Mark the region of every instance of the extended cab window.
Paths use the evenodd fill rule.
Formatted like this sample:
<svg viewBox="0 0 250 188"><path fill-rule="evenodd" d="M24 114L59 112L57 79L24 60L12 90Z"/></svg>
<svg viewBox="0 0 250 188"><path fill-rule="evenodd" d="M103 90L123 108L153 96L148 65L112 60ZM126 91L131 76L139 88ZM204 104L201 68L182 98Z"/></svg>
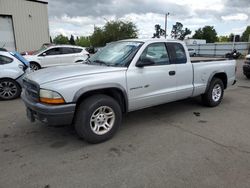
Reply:
<svg viewBox="0 0 250 188"><path fill-rule="evenodd" d="M182 44L178 43L167 43L167 46L170 52L171 59L171 63L174 64L185 64L187 61L187 59L185 51Z"/></svg>
<svg viewBox="0 0 250 188"><path fill-rule="evenodd" d="M10 63L14 60L13 59L5 56L0 55L0 65L2 65Z"/></svg>
<svg viewBox="0 0 250 188"><path fill-rule="evenodd" d="M148 46L143 52L140 58L141 61L153 61L154 63L154 65L163 65L170 64L168 53L166 47L164 43L152 43L154 44L149 44Z"/></svg>
<svg viewBox="0 0 250 188"><path fill-rule="evenodd" d="M61 53L60 48L54 48L50 49L44 52L45 53L47 54L45 55L49 55L47 56L52 55L60 55Z"/></svg>

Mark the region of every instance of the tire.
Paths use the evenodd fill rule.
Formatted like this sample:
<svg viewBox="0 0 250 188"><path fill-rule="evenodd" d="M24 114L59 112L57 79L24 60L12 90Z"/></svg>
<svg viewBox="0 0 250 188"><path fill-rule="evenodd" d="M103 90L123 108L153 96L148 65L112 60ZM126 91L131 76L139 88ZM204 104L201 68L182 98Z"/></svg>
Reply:
<svg viewBox="0 0 250 188"><path fill-rule="evenodd" d="M14 80L10 79L5 78L7 79L0 79L0 99L3 100L11 100L19 97L21 93L21 89L20 85Z"/></svg>
<svg viewBox="0 0 250 188"><path fill-rule="evenodd" d="M206 93L202 95L202 99L203 103L207 106L212 107L218 106L221 102L223 98L224 92L224 85L221 79L215 78L211 80L211 82L209 87Z"/></svg>
<svg viewBox="0 0 250 188"><path fill-rule="evenodd" d="M121 123L122 117L122 113L121 108L117 101L110 97L106 95L97 94L99 95L94 95L81 102L76 113L75 123L74 124L77 134L82 138L88 142L94 144L98 143L103 142L112 138L118 129ZM108 118L107 114L110 116ZM107 122L108 124L110 126L107 126Z"/></svg>
<svg viewBox="0 0 250 188"><path fill-rule="evenodd" d="M250 75L246 75L247 78L250 79Z"/></svg>
<svg viewBox="0 0 250 188"><path fill-rule="evenodd" d="M30 66L31 70L37 71L37 70L41 69L41 67L38 63L34 62L30 62Z"/></svg>

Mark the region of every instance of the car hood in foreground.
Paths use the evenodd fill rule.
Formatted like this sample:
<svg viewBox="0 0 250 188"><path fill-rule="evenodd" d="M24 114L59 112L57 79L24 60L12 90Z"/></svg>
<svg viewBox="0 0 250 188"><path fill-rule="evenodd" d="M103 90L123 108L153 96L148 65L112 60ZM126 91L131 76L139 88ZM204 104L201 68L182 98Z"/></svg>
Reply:
<svg viewBox="0 0 250 188"><path fill-rule="evenodd" d="M128 69L125 67L111 67L99 65L95 65L77 64L79 65L60 66L52 67L39 70L26 75L26 79L31 80L39 84L43 84L55 81L74 77L78 77L86 75L94 74L98 74L111 72L118 71L124 71Z"/></svg>

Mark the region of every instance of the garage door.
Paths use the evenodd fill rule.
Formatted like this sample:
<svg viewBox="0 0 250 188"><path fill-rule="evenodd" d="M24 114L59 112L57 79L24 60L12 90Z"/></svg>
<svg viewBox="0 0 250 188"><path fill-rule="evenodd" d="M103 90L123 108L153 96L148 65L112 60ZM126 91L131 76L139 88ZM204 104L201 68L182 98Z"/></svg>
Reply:
<svg viewBox="0 0 250 188"><path fill-rule="evenodd" d="M15 44L14 32L13 27L12 17L10 16L1 16L0 14L0 48L2 48L2 47L8 50L13 51L16 49Z"/></svg>

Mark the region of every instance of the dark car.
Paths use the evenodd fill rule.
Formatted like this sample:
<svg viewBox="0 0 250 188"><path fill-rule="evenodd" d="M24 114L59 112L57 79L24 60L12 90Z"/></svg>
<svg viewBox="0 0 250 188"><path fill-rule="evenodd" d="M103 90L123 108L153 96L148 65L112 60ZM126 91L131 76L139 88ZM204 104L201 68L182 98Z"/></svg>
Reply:
<svg viewBox="0 0 250 188"><path fill-rule="evenodd" d="M249 79L250 79L250 54L246 56L245 62L243 66L243 72L245 76Z"/></svg>
<svg viewBox="0 0 250 188"><path fill-rule="evenodd" d="M241 55L240 51L239 53L235 48L232 52L225 54L225 57L231 59L238 59Z"/></svg>

